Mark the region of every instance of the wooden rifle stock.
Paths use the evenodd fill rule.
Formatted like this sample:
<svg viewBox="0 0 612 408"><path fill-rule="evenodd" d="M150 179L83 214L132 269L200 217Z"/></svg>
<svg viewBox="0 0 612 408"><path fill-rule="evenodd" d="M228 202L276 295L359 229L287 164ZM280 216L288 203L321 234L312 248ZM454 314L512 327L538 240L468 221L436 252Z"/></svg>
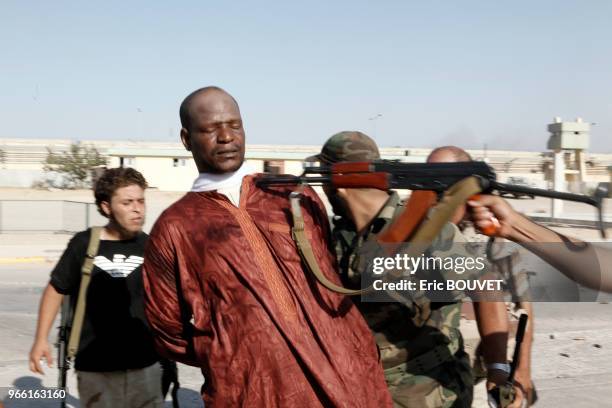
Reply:
<svg viewBox="0 0 612 408"><path fill-rule="evenodd" d="M335 164L331 166L331 171L333 174L356 173L367 173L372 171L371 164L370 162L341 162Z"/></svg>
<svg viewBox="0 0 612 408"><path fill-rule="evenodd" d="M353 174L331 174L331 181L334 188L372 188L380 190L386 190L390 189L390 175L386 173L357 173Z"/></svg>
<svg viewBox="0 0 612 408"><path fill-rule="evenodd" d="M436 194L432 191L424 190L413 191L401 214L396 219L393 223L383 230L377 237L377 241L383 244L401 243L407 241L426 216L428 211L436 204L437 199Z"/></svg>

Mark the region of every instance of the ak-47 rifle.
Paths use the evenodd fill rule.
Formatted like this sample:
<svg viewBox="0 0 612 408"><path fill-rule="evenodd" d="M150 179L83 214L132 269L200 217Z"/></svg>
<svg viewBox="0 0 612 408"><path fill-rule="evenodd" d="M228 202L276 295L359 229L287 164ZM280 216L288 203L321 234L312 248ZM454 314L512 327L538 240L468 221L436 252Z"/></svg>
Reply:
<svg viewBox="0 0 612 408"><path fill-rule="evenodd" d="M342 162L331 165L313 166L306 166L302 175L298 176L287 175L275 176L263 176L256 182L261 186L302 184L317 185L328 185L337 188L372 188L382 190L398 189L427 190L442 194L459 181L471 176L476 176L480 184L482 193L486 194L495 192L500 195L516 198L524 196L537 196L583 203L593 206L598 210L598 218L601 234L605 239L605 231L603 222L602 203L605 193L598 191L594 197L590 196L502 183L498 182L494 169L484 162L477 161L450 163L406 163L382 160L367 162Z"/></svg>
<svg viewBox="0 0 612 408"><path fill-rule="evenodd" d="M71 314L70 296L64 296L61 309L60 325L58 328L58 334L56 346L58 350L58 389L65 391L61 403L61 408L65 408L66 404L67 384L66 385L67 373L70 368L70 361L67 355L68 341L70 330L70 326L72 321Z"/></svg>
<svg viewBox="0 0 612 408"><path fill-rule="evenodd" d="M510 372L506 383L489 391L489 406L496 408L505 408L514 402L516 395L514 387L516 369L517 369L520 357L521 347L525 332L528 320L528 315L524 313L520 316L517 329L514 353L513 354L513 359L510 366ZM524 395L524 407L528 396Z"/></svg>

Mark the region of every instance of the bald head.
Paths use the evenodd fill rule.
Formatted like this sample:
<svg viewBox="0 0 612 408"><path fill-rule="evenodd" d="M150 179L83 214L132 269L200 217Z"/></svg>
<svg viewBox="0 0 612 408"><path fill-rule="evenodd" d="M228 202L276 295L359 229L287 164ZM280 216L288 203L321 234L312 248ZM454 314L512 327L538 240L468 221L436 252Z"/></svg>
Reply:
<svg viewBox="0 0 612 408"><path fill-rule="evenodd" d="M426 162L429 163L460 162L472 161L471 156L464 150L458 147L454 146L443 146L435 149L431 152L427 158Z"/></svg>
<svg viewBox="0 0 612 408"><path fill-rule="evenodd" d="M455 146L444 146L434 149L427 158L427 163L444 163L467 162L472 160L471 156L464 150ZM464 219L466 212L465 206L460 206L455 212L451 218L451 222L457 225Z"/></svg>
<svg viewBox="0 0 612 408"><path fill-rule="evenodd" d="M183 101L180 106L179 113L181 124L184 129L190 130L193 124L194 117L197 113L198 107L202 105L206 108L209 103L218 103L230 99L235 105L237 110L240 110L236 101L228 92L217 86L208 86L196 90L189 94Z"/></svg>
<svg viewBox="0 0 612 408"><path fill-rule="evenodd" d="M238 104L232 96L221 88L211 86L199 89L188 95L182 103L180 109L180 116L182 125L181 134L181 139L186 149L192 152L193 157L199 172L220 173L234 172L241 166L244 160L245 146L245 134Z"/></svg>

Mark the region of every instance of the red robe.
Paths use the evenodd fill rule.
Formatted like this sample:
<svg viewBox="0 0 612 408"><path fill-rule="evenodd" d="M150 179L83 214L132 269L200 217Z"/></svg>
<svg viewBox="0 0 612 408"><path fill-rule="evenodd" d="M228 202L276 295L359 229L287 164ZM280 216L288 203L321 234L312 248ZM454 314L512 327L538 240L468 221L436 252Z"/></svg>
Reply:
<svg viewBox="0 0 612 408"><path fill-rule="evenodd" d="M151 232L145 255L144 274L146 312L160 353L168 358L201 368L205 378L203 398L207 407L225 406L272 407L379 407L392 406L370 329L349 298L331 292L319 285L303 266L290 232L289 187L274 187L266 192L254 185L252 175L243 179L239 209L232 205L226 197L215 192L190 192L163 213ZM307 233L322 270L328 278L338 283L334 257L328 245L329 227L324 208L314 190L306 189L302 204Z"/></svg>

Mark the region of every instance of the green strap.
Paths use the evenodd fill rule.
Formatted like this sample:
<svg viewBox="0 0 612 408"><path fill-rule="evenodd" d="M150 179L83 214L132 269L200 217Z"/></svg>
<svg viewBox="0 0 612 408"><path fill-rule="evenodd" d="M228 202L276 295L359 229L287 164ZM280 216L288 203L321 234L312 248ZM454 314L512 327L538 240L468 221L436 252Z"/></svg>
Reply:
<svg viewBox="0 0 612 408"><path fill-rule="evenodd" d="M309 241L305 232L305 226L302 214L300 200L301 192L292 192L290 195L290 202L293 219L292 236L298 248L300 255L310 270L322 285L331 291L347 295L355 295L363 293L365 290L356 290L348 289L336 284L328 279L321 271Z"/></svg>
<svg viewBox="0 0 612 408"><path fill-rule="evenodd" d="M92 227L90 233L90 238L88 247L86 257L81 269L82 274L79 292L68 345L67 358L72 359L75 357L78 350L84 317L86 302L86 295L92 272L94 259L98 252L102 227Z"/></svg>
<svg viewBox="0 0 612 408"><path fill-rule="evenodd" d="M428 248L444 226L451 218L459 207L464 204L471 196L480 192L481 188L478 178L472 176L455 183L445 194L443 198L433 209L429 217L416 232L406 254L411 257L420 256ZM351 296L362 294L372 290L372 286L357 290L348 289L338 285L331 281L322 273L305 232L305 227L300 205L301 189L290 194L290 199L293 222L292 235L302 258L319 283L331 291ZM393 273L385 275L396 279Z"/></svg>

